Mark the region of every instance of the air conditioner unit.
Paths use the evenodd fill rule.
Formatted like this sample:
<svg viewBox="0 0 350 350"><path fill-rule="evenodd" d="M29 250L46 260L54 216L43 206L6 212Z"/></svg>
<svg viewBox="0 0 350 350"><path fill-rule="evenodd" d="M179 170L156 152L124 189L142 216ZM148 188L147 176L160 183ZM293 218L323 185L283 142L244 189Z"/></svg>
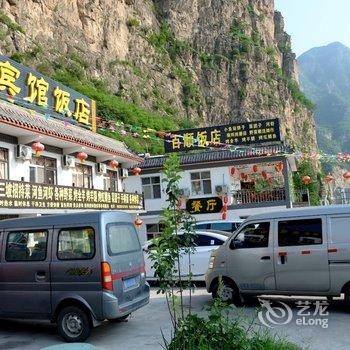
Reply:
<svg viewBox="0 0 350 350"><path fill-rule="evenodd" d="M215 190L218 196L219 195L226 195L228 192L228 186L226 185L217 185L216 187L215 185Z"/></svg>
<svg viewBox="0 0 350 350"><path fill-rule="evenodd" d="M75 157L73 156L68 155L64 155L63 158L63 167L68 168L75 168Z"/></svg>
<svg viewBox="0 0 350 350"><path fill-rule="evenodd" d="M128 169L124 168L122 168L121 171L121 177L123 178L127 178L129 176Z"/></svg>
<svg viewBox="0 0 350 350"><path fill-rule="evenodd" d="M182 188L180 189L181 195L181 197L184 198L188 198L190 195L190 189L188 188Z"/></svg>
<svg viewBox="0 0 350 350"><path fill-rule="evenodd" d="M16 157L23 160L30 160L32 157L32 148L29 146L19 144L19 145L16 146Z"/></svg>
<svg viewBox="0 0 350 350"><path fill-rule="evenodd" d="M107 165L103 163L97 163L97 173L100 174L106 174L107 172Z"/></svg>

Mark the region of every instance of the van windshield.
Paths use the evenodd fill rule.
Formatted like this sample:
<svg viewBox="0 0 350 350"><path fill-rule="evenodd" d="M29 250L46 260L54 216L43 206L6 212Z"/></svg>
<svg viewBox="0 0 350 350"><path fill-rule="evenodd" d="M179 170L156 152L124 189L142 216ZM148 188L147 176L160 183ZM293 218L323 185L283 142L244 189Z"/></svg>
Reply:
<svg viewBox="0 0 350 350"><path fill-rule="evenodd" d="M107 225L107 244L108 254L111 256L121 254L128 253L141 250L141 248L137 233L135 228L132 224L126 223L113 223Z"/></svg>

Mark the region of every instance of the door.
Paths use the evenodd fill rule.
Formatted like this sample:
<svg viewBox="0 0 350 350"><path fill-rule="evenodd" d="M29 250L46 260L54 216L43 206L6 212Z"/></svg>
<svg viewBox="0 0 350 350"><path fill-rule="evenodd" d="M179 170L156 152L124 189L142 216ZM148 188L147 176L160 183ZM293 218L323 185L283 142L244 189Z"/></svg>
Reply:
<svg viewBox="0 0 350 350"><path fill-rule="evenodd" d="M244 225L231 240L228 247L226 266L227 266L227 275L234 280L242 291L249 290L256 291L275 290L275 284L272 249L273 243L271 231L271 225L269 221L257 221L255 222L250 222Z"/></svg>
<svg viewBox="0 0 350 350"><path fill-rule="evenodd" d="M0 286L0 293L1 313L8 316L17 317L25 317L44 318L50 315L51 311L50 288L50 262L51 256L48 248L52 233L51 228L45 228L26 230L17 230L4 232L4 248L1 255Z"/></svg>
<svg viewBox="0 0 350 350"><path fill-rule="evenodd" d="M221 240L215 237L208 235L199 233L194 236L194 246L195 246L193 254L190 255L191 261L191 271L193 279L204 280L204 276L208 268L209 261L212 251L216 249L225 242L225 240ZM189 272L189 263L188 254L182 257L182 261L184 266L183 269L186 270L187 268L187 275Z"/></svg>
<svg viewBox="0 0 350 350"><path fill-rule="evenodd" d="M325 220L321 218L309 218L287 219L275 220L275 241L274 252L277 290L281 291L296 292L313 291L311 292L328 291L330 287L330 278L328 258Z"/></svg>
<svg viewBox="0 0 350 350"><path fill-rule="evenodd" d="M51 273L52 304L54 310L60 301L68 297L81 298L87 302L98 317L102 315L101 305L102 301L102 291L100 266L101 262L100 258L99 231L95 223L87 223L85 224L55 226L54 230L52 254Z"/></svg>

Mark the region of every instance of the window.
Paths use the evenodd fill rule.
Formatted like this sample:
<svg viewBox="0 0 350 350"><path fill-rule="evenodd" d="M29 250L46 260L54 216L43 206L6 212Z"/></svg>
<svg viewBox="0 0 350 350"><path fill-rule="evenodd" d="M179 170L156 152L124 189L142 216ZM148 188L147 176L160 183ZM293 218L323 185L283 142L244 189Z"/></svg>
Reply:
<svg viewBox="0 0 350 350"><path fill-rule="evenodd" d="M199 234L195 236L194 237L194 245L199 247L204 246L212 246L221 245L225 242L224 241L216 238L204 235Z"/></svg>
<svg viewBox="0 0 350 350"><path fill-rule="evenodd" d="M270 223L265 222L263 223L249 224L243 227L241 231L237 235L234 240L236 248L255 248L268 247L269 235Z"/></svg>
<svg viewBox="0 0 350 350"><path fill-rule="evenodd" d="M204 229L205 230L210 229L211 224L207 223L206 224L196 223L195 226L196 229L200 230Z"/></svg>
<svg viewBox="0 0 350 350"><path fill-rule="evenodd" d="M138 251L141 249L140 243L138 237L135 227L131 224L123 223L107 224L107 240L108 252L110 256Z"/></svg>
<svg viewBox="0 0 350 350"><path fill-rule="evenodd" d="M30 182L34 183L47 184L56 184L56 176L57 168L56 159L42 156L39 157L33 157L31 161L30 170Z"/></svg>
<svg viewBox="0 0 350 350"><path fill-rule="evenodd" d="M63 260L77 260L92 259L95 254L95 234L93 229L89 227L84 227L82 228L71 228L63 229L59 232L58 239L58 248L57 255L58 259Z"/></svg>
<svg viewBox="0 0 350 350"><path fill-rule="evenodd" d="M147 199L152 199L161 198L161 193L160 178L161 177L158 176L154 177L148 177L142 178L142 190L144 194L144 198Z"/></svg>
<svg viewBox="0 0 350 350"><path fill-rule="evenodd" d="M192 194L195 195L211 194L212 192L210 174L209 170L204 172L190 173L191 179L191 184Z"/></svg>
<svg viewBox="0 0 350 350"><path fill-rule="evenodd" d="M322 244L322 219L305 219L303 220L298 220L280 221L278 224L278 242L279 246L290 246L309 245Z"/></svg>
<svg viewBox="0 0 350 350"><path fill-rule="evenodd" d="M3 148L0 148L0 179L8 179L8 150Z"/></svg>
<svg viewBox="0 0 350 350"><path fill-rule="evenodd" d="M80 164L76 164L75 169L73 173L73 182L74 186L82 188L92 188L93 185L92 180L92 167L86 165Z"/></svg>
<svg viewBox="0 0 350 350"><path fill-rule="evenodd" d="M105 191L109 191L118 192L119 189L118 184L119 179L118 175L118 171L115 171L107 170L107 172L103 180L104 180L104 189Z"/></svg>
<svg viewBox="0 0 350 350"><path fill-rule="evenodd" d="M349 244L350 242L349 227L350 220L350 216L346 217L331 217L330 220L331 229L330 232L330 240L332 244L342 243Z"/></svg>
<svg viewBox="0 0 350 350"><path fill-rule="evenodd" d="M7 261L42 261L46 259L47 244L48 236L47 231L21 231L17 232L11 232L8 234L5 257Z"/></svg>
<svg viewBox="0 0 350 350"><path fill-rule="evenodd" d="M154 238L158 235L163 231L164 225L156 223L152 224L146 224L147 240L150 240Z"/></svg>

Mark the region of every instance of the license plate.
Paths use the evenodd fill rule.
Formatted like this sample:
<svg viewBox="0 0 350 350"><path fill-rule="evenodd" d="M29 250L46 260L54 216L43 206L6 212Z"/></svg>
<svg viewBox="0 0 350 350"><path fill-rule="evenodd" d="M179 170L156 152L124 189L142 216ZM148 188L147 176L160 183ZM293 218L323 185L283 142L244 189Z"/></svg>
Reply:
<svg viewBox="0 0 350 350"><path fill-rule="evenodd" d="M136 286L137 284L137 278L135 277L131 277L133 278L128 278L123 280L124 289L128 289Z"/></svg>

